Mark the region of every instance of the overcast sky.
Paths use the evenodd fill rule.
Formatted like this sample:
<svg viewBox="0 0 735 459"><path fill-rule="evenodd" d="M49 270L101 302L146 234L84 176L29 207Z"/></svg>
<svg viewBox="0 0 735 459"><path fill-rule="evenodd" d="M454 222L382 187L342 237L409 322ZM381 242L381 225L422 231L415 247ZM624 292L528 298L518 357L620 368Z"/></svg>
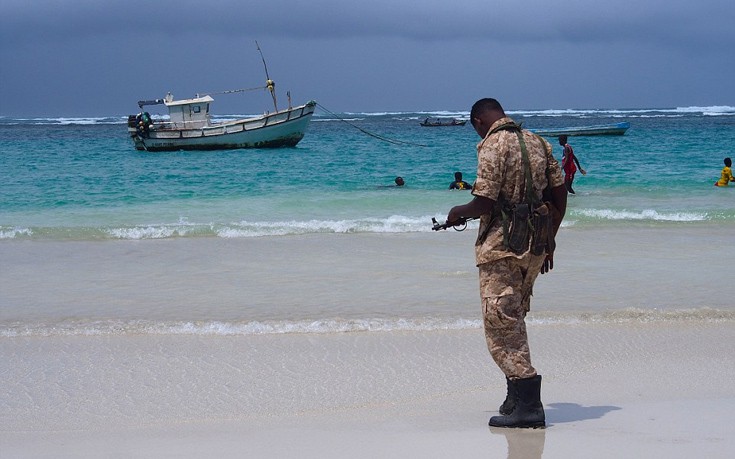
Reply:
<svg viewBox="0 0 735 459"><path fill-rule="evenodd" d="M497 97L507 109L576 108L657 108L722 105L735 106L735 0L528 0L515 2L491 0L372 0L359 2L351 0L147 0L1 0L0 5L0 116L115 116L138 112L136 100L162 97L170 90L177 99L200 93L262 86L266 77L254 40L259 41L281 101L289 89L295 104L314 99L333 112L467 110L478 97ZM259 113L269 108L267 94L261 91L245 95L216 96L214 113Z"/></svg>

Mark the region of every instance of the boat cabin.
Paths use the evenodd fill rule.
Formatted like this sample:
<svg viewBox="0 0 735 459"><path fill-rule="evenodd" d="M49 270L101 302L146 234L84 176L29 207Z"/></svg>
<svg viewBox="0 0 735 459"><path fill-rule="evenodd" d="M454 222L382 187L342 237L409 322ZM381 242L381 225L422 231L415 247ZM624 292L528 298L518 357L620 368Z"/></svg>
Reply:
<svg viewBox="0 0 735 459"><path fill-rule="evenodd" d="M213 99L210 95L190 99L174 100L170 92L164 100L164 104L168 107L170 118L170 122L176 125L183 125L189 128L195 128L209 125L209 106Z"/></svg>

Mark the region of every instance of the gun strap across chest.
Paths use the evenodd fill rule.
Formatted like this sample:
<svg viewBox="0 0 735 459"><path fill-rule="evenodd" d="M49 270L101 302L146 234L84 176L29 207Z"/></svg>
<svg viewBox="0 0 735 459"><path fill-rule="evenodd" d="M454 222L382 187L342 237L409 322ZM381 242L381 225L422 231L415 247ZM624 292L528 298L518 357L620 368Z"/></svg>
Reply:
<svg viewBox="0 0 735 459"><path fill-rule="evenodd" d="M513 131L517 135L521 152L522 162L524 170L524 181L525 195L524 200L520 203L527 203L531 205L534 205L540 202L533 189L533 179L530 167L530 162L526 145L521 126L511 121L498 126L491 130L490 134L503 130Z"/></svg>
<svg viewBox="0 0 735 459"><path fill-rule="evenodd" d="M523 135L520 129L516 131L521 151L523 167L524 167L525 195L525 202L532 205L538 204L539 200L533 188L533 179L530 167L530 162L527 149Z"/></svg>

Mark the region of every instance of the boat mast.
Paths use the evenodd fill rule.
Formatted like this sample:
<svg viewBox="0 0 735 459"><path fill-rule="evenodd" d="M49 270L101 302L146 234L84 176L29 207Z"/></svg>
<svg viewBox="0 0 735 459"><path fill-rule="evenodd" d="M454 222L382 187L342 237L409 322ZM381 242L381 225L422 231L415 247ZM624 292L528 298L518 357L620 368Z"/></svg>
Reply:
<svg viewBox="0 0 735 459"><path fill-rule="evenodd" d="M270 79L267 67L267 65L262 52L256 39L256 46L261 56L262 61L264 66L266 77L266 87L270 92L273 100L275 111L278 112L276 96L275 91L275 82Z"/></svg>

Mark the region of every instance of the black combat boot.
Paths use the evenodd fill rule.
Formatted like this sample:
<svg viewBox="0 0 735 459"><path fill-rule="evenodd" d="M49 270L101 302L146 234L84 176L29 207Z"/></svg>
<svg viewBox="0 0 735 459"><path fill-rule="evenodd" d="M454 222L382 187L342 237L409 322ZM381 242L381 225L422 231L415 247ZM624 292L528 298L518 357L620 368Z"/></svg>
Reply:
<svg viewBox="0 0 735 459"><path fill-rule="evenodd" d="M493 427L526 428L537 428L545 426L545 415L540 398L541 376L537 374L534 378L518 379L514 381L517 395L517 400L515 409L509 415L495 416L490 418L489 425Z"/></svg>
<svg viewBox="0 0 735 459"><path fill-rule="evenodd" d="M517 393L514 381L506 377L507 387L507 395L505 400L498 410L501 415L508 415L512 413L516 405L517 401Z"/></svg>

